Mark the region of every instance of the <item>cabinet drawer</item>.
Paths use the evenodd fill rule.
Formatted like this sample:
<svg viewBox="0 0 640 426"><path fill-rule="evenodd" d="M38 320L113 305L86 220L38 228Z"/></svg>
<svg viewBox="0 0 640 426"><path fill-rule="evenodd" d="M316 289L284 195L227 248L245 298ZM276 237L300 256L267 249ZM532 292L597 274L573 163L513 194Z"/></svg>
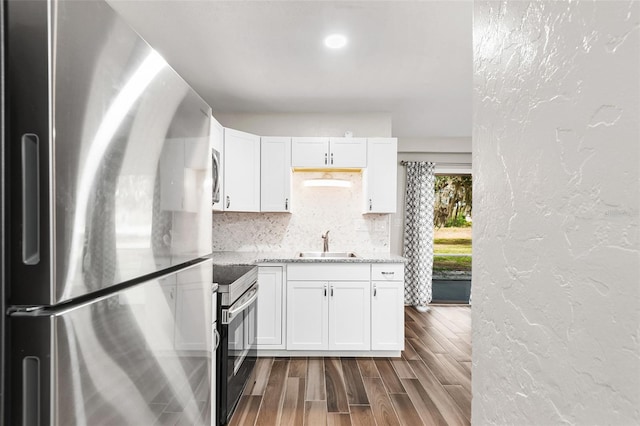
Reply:
<svg viewBox="0 0 640 426"><path fill-rule="evenodd" d="M402 263L394 264L396 263L384 263L380 264L372 264L371 276L373 281L404 281L404 264Z"/></svg>
<svg viewBox="0 0 640 426"><path fill-rule="evenodd" d="M289 264L287 267L287 280L307 281L311 280L316 281L368 281L371 277L369 263L348 264L340 263L327 263L323 264L315 263L309 263L305 264Z"/></svg>

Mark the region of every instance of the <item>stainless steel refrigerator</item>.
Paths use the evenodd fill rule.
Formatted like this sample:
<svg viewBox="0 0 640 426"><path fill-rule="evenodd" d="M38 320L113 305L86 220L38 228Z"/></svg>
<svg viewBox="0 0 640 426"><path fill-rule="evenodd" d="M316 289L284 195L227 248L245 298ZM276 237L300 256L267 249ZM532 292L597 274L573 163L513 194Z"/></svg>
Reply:
<svg viewBox="0 0 640 426"><path fill-rule="evenodd" d="M3 420L6 425L95 425L208 424L211 420L213 323L211 249L211 156L209 137L211 109L168 64L103 1L42 1L10 1L2 3L3 117L2 218L3 342Z"/></svg>

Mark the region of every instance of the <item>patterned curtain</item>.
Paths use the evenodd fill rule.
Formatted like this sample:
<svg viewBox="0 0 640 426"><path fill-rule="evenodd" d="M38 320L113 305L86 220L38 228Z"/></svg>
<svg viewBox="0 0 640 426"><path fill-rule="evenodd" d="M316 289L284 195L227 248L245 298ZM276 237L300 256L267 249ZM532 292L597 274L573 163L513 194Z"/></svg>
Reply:
<svg viewBox="0 0 640 426"><path fill-rule="evenodd" d="M408 260L405 270L405 304L412 305L425 312L432 299L433 236L434 232L434 204L435 200L434 187L435 180L434 169L434 163L428 162L406 162L407 178L405 205L404 245L403 256Z"/></svg>

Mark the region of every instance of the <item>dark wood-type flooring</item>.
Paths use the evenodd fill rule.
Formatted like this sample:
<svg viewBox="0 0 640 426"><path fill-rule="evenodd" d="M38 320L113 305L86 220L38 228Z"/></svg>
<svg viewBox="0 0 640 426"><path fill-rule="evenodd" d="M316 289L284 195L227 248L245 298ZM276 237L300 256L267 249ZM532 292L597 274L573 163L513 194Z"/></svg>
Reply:
<svg viewBox="0 0 640 426"><path fill-rule="evenodd" d="M470 425L471 405L471 314L469 306L431 306L430 312L421 313L410 307L405 307L405 349L400 358L261 358L232 418L231 425L410 425Z"/></svg>

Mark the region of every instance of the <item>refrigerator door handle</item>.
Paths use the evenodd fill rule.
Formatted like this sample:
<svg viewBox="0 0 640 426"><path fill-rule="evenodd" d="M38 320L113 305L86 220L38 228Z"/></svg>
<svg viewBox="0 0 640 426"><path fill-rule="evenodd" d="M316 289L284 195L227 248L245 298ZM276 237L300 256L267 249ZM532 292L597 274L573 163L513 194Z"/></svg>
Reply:
<svg viewBox="0 0 640 426"><path fill-rule="evenodd" d="M39 263L40 259L40 204L39 171L40 167L39 148L39 137L35 134L29 133L23 135L21 139L22 171L22 260L25 265L35 265Z"/></svg>
<svg viewBox="0 0 640 426"><path fill-rule="evenodd" d="M23 378L22 413L23 425L28 426L32 426L40 425L40 360L36 357L28 356L23 359Z"/></svg>

